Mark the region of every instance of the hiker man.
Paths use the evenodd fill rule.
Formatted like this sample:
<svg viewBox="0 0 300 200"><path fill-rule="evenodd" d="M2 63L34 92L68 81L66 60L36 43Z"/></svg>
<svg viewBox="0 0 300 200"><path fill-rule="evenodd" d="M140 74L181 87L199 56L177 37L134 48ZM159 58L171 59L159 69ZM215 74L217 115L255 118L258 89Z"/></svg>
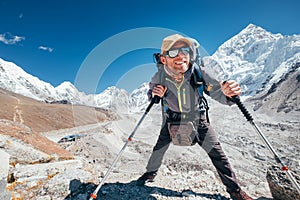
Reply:
<svg viewBox="0 0 300 200"><path fill-rule="evenodd" d="M213 129L210 125L205 109L207 105L203 99L205 99L191 83L194 78L193 71L195 63L191 62L192 53L192 40L175 33L163 39L161 50L159 57L162 67L152 78L150 84L150 88L148 92L149 99L159 96L163 100L164 120L159 137L148 162L145 173L137 180L137 185L143 185L147 182L152 182L162 162L163 157L171 142L183 146L190 140L190 136L186 137L184 134L194 129L194 138L191 145L198 143L206 152L210 158L228 192L233 200L252 200L240 187L237 182L235 175ZM203 81L201 82L204 87L204 91L214 99L224 104L231 105L230 97L241 95L241 90L238 83L232 80L225 81L221 82L203 73ZM183 135L177 135L179 131ZM185 128L181 131L181 126Z"/></svg>

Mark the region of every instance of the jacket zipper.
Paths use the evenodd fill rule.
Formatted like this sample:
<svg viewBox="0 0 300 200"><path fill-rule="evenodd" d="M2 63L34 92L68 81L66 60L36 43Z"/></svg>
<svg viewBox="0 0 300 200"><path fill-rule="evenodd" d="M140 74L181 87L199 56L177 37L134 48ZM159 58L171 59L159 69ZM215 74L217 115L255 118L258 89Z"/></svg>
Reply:
<svg viewBox="0 0 300 200"><path fill-rule="evenodd" d="M182 85L184 81L184 77L183 75L183 79L182 81L179 85L175 82L168 78L165 79L169 81L173 84L174 84L177 89L177 95L179 107L180 112L182 112L182 107L181 94L180 90ZM186 99L185 95L186 97L185 92L185 88L183 88L183 104L186 104Z"/></svg>
<svg viewBox="0 0 300 200"><path fill-rule="evenodd" d="M183 103L185 106L186 102L186 90L187 89L183 88Z"/></svg>

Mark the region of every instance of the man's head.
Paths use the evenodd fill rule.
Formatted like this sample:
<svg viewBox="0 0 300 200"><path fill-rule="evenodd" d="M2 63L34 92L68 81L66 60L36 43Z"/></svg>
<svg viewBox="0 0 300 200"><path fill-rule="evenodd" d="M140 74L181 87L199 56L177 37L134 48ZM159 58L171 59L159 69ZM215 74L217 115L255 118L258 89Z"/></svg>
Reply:
<svg viewBox="0 0 300 200"><path fill-rule="evenodd" d="M182 74L188 70L190 62L190 58L191 48L190 48L192 44L190 40L178 34L174 34L167 37L163 40L161 48L161 61L168 69L170 71L175 75Z"/></svg>

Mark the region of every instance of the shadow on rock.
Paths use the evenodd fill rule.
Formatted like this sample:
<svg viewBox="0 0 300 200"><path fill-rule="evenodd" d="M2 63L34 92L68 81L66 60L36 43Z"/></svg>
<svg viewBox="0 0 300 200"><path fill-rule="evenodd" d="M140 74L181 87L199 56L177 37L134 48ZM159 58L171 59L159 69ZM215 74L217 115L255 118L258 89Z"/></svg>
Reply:
<svg viewBox="0 0 300 200"><path fill-rule="evenodd" d="M103 185L98 193L97 200L126 200L130 199L139 200L155 200L159 199L163 197L200 197L209 199L230 200L224 196L220 194L214 194L196 193L191 190L177 191L158 187L154 186L137 186L136 181L132 181L128 183L107 183ZM89 199L92 192L96 189L97 185L90 183L82 183L77 179L72 179L69 186L70 194L64 200L80 200ZM263 198L258 200L264 200Z"/></svg>

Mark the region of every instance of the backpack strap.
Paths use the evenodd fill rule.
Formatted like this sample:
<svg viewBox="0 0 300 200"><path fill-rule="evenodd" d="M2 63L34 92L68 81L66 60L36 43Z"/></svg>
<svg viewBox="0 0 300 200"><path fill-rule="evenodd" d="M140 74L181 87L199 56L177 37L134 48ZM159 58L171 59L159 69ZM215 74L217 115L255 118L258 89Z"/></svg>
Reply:
<svg viewBox="0 0 300 200"><path fill-rule="evenodd" d="M208 123L210 123L209 116L208 114L209 108L207 100L203 95L202 97L200 97L206 112L206 119Z"/></svg>
<svg viewBox="0 0 300 200"><path fill-rule="evenodd" d="M196 87L197 89L200 100L199 98L199 105L201 110L202 105L206 112L206 118L208 123L209 123L209 119L208 112L209 108L207 100L204 96L204 93L209 94L209 92L207 89L207 87L204 79L203 78L202 73L198 64L196 63L194 63L193 68L193 79L191 83L195 89ZM194 105L193 103L192 105Z"/></svg>
<svg viewBox="0 0 300 200"><path fill-rule="evenodd" d="M166 118L165 114L166 110L167 109L165 105L166 103L163 97L161 100L162 119L162 126L164 126L166 122ZM164 86L165 86L165 73L163 69L161 67L160 71L161 69L160 80L160 84Z"/></svg>

